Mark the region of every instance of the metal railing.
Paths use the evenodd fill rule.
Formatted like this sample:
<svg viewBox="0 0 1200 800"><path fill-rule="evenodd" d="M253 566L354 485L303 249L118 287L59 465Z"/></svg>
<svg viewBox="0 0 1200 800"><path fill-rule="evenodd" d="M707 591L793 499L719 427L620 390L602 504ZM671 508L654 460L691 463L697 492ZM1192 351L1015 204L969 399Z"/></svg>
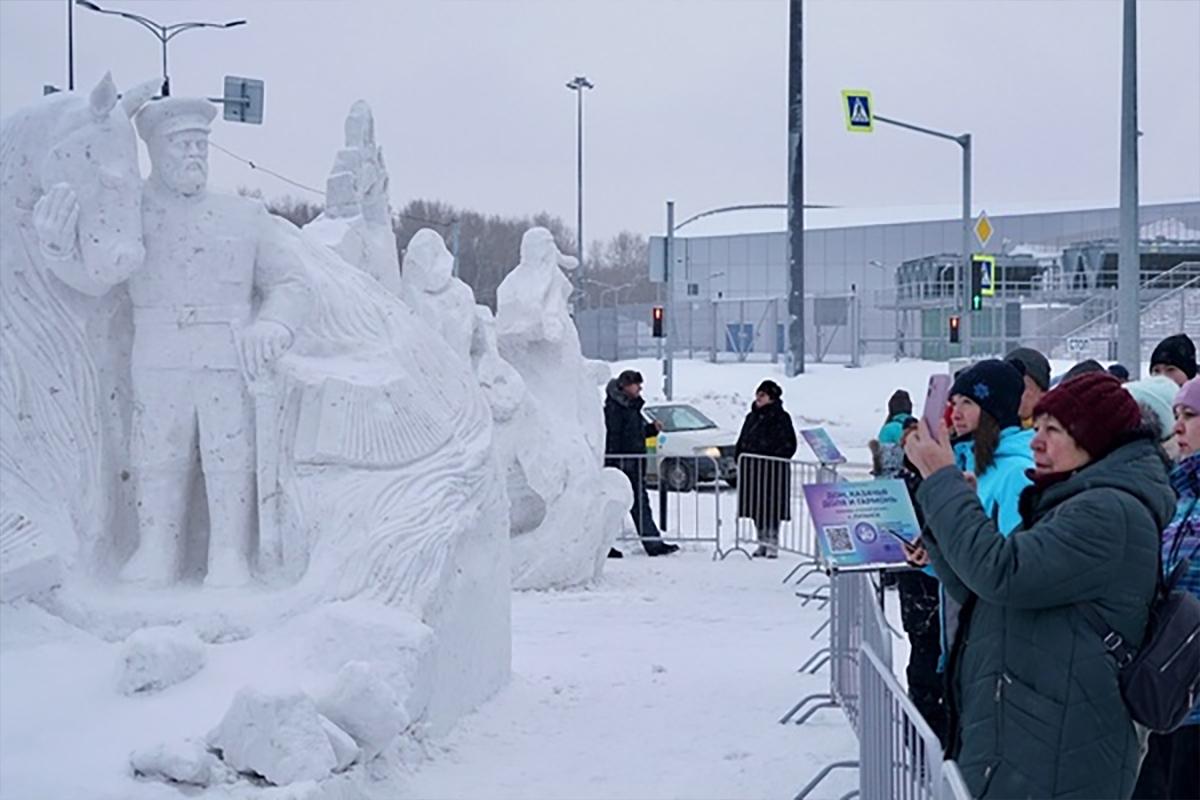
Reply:
<svg viewBox="0 0 1200 800"><path fill-rule="evenodd" d="M633 455L606 455L604 465L619 469L629 478L633 491L633 504L628 522L618 537L621 542L649 542L701 544L712 544L715 558L724 557L721 541L723 487L730 472L717 458L710 456L666 456L648 453ZM668 487L664 472L669 469L683 469L690 478L680 491L673 491ZM642 535L650 525L657 531L656 535Z"/></svg>
<svg viewBox="0 0 1200 800"><path fill-rule="evenodd" d="M804 560L791 574L799 570L804 564L815 565L819 558L816 533L807 509L803 488L805 484L837 481L836 469L814 462L742 453L737 462L737 509L733 547L726 554L739 551L750 557L750 547L761 547L763 555L774 552L798 555Z"/></svg>
<svg viewBox="0 0 1200 800"><path fill-rule="evenodd" d="M1158 274L1141 284L1140 292L1153 291L1159 287L1163 287L1163 293L1155 293L1153 297L1142 303L1142 314L1154 306L1178 296L1182 292L1200 285L1200 262L1189 261L1180 263L1168 270ZM1061 337L1064 341L1078 336L1094 326L1106 324L1114 320L1118 309L1113 299L1106 310L1071 330Z"/></svg>
<svg viewBox="0 0 1200 800"><path fill-rule="evenodd" d="M841 708L859 744L858 760L840 760L827 764L796 794L796 800L804 800L835 770L858 768L859 788L844 795L843 799L853 797L913 800L972 800L954 763L946 762L937 736L904 691L893 673L892 630L886 619L882 595L870 572L831 573L828 591L829 620L817 630L829 629L829 643L799 669L814 674L828 662L830 669L829 691L809 695L793 706L779 722L802 725L824 708Z"/></svg>

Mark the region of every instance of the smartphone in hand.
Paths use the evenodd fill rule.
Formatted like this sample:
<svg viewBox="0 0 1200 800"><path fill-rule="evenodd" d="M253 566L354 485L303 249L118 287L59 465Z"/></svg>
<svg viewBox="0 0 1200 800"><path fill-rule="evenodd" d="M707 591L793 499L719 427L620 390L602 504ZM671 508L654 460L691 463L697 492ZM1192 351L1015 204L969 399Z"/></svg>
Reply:
<svg viewBox="0 0 1200 800"><path fill-rule="evenodd" d="M952 381L950 374L935 374L930 377L922 416L927 433L937 441L940 437L943 415L949 398Z"/></svg>

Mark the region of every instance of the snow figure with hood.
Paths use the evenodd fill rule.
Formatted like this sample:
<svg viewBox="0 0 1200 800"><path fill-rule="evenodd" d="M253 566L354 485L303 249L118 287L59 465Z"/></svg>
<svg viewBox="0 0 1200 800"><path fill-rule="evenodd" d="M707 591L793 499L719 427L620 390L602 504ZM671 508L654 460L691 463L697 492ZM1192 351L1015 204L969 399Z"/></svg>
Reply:
<svg viewBox="0 0 1200 800"><path fill-rule="evenodd" d="M389 176L384 162L382 146L376 144L373 113L366 101L358 100L352 105L344 124L345 147L338 152L326 184L326 200L324 212L304 228L319 241L330 247L347 262L370 275L393 294L399 294L400 267L389 202Z"/></svg>
<svg viewBox="0 0 1200 800"><path fill-rule="evenodd" d="M42 615L29 629L55 642L68 635L92 654L125 637L133 662L162 645L189 651L187 678L203 665L205 650L222 647L222 678L196 687L191 704L171 706L172 730L199 734L212 725L211 709L234 705L209 742L231 768L285 783L298 778L279 764L305 763L304 776L320 780L382 751L360 723L362 706L387 709L387 743L406 730L444 731L505 682L510 662L508 509L503 470L492 445L492 415L470 365L379 282L253 200L211 191L206 184L208 135L215 111L204 99L129 93L123 101L108 78L88 96L56 94L4 121L0 151L4 213L0 241L0 313L2 317L0 571L36 602L7 613ZM55 782L71 776L27 775L6 759L6 783L55 796L78 796ZM262 666L282 657L306 691L333 684L318 716L311 698L281 684ZM61 679L89 686L113 665L71 657ZM150 702L125 710L128 730L151 730L164 709ZM137 504L130 542L121 513L122 484L133 483ZM151 174L144 184L138 173L134 124L150 150ZM314 739L270 727L301 720ZM81 704L78 725L105 727ZM56 687L4 685L27 696ZM142 775L166 762L134 758ZM49 549L56 557L53 571L35 557ZM284 694L236 692L242 683ZM257 747L264 736L279 746Z"/></svg>
<svg viewBox="0 0 1200 800"><path fill-rule="evenodd" d="M520 589L560 588L588 582L599 576L610 541L620 525L629 485L621 474L603 469L587 455L584 433L575 415L592 410L568 408L552 437L545 436L545 421L549 415L540 397L530 392L520 373L499 354L495 320L487 307L475 305L470 287L452 275L453 258L438 233L425 228L414 235L405 251L401 297L461 355L469 358L492 411L496 449L507 474L506 484L510 507L510 528L513 539L513 586ZM574 324L568 317L564 323L575 336ZM593 491L598 482L602 491Z"/></svg>
<svg viewBox="0 0 1200 800"><path fill-rule="evenodd" d="M497 289L498 307L494 330L500 356L516 368L528 392L511 423L499 428L501 448L516 454L509 464L507 485L511 505L513 587L533 589L576 585L599 578L613 540L622 526L633 497L629 481L619 470L603 467L603 413L597 385L608 378L607 364L601 370L583 358L577 330L567 308L572 286L560 270L577 268L577 260L560 252L549 231L539 227L527 231L521 242L520 261Z"/></svg>

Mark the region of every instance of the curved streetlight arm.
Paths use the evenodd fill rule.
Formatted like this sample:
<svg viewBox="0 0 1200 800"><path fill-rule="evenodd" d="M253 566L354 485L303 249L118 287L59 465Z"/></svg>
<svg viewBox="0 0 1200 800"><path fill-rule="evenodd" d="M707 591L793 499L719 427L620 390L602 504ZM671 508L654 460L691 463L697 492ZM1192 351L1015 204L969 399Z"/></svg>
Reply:
<svg viewBox="0 0 1200 800"><path fill-rule="evenodd" d="M150 19L134 13L111 9L106 9L89 0L76 0L76 5L98 13L122 17L136 22L149 30L162 40L166 34L166 30L164 26Z"/></svg>
<svg viewBox="0 0 1200 800"><path fill-rule="evenodd" d="M167 42L183 31L199 28L203 28L226 29L246 24L246 20L235 20L230 22L222 23L192 22L180 23L165 27L166 35Z"/></svg>
<svg viewBox="0 0 1200 800"><path fill-rule="evenodd" d="M786 210L790 207L786 204L743 204L708 210L692 216L674 226L676 231L691 223L710 216L731 212L749 210ZM837 206L805 204L804 209L828 209L835 208Z"/></svg>

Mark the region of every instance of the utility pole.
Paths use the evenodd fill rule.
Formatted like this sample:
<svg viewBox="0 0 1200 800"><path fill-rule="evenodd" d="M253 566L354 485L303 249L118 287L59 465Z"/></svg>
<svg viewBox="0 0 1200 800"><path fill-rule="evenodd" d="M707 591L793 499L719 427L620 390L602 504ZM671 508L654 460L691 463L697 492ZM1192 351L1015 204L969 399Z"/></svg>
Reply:
<svg viewBox="0 0 1200 800"><path fill-rule="evenodd" d="M788 353L786 361L786 374L792 376L805 373L805 264L804 239L803 103L803 49L802 22L803 0L790 0L789 13L788 134L788 224L787 247L788 275Z"/></svg>
<svg viewBox="0 0 1200 800"><path fill-rule="evenodd" d="M1141 374L1140 308L1139 301L1140 259L1138 196L1138 124L1137 101L1137 21L1136 0L1123 0L1122 88L1121 107L1119 245L1118 270L1118 359L1135 377Z"/></svg>

